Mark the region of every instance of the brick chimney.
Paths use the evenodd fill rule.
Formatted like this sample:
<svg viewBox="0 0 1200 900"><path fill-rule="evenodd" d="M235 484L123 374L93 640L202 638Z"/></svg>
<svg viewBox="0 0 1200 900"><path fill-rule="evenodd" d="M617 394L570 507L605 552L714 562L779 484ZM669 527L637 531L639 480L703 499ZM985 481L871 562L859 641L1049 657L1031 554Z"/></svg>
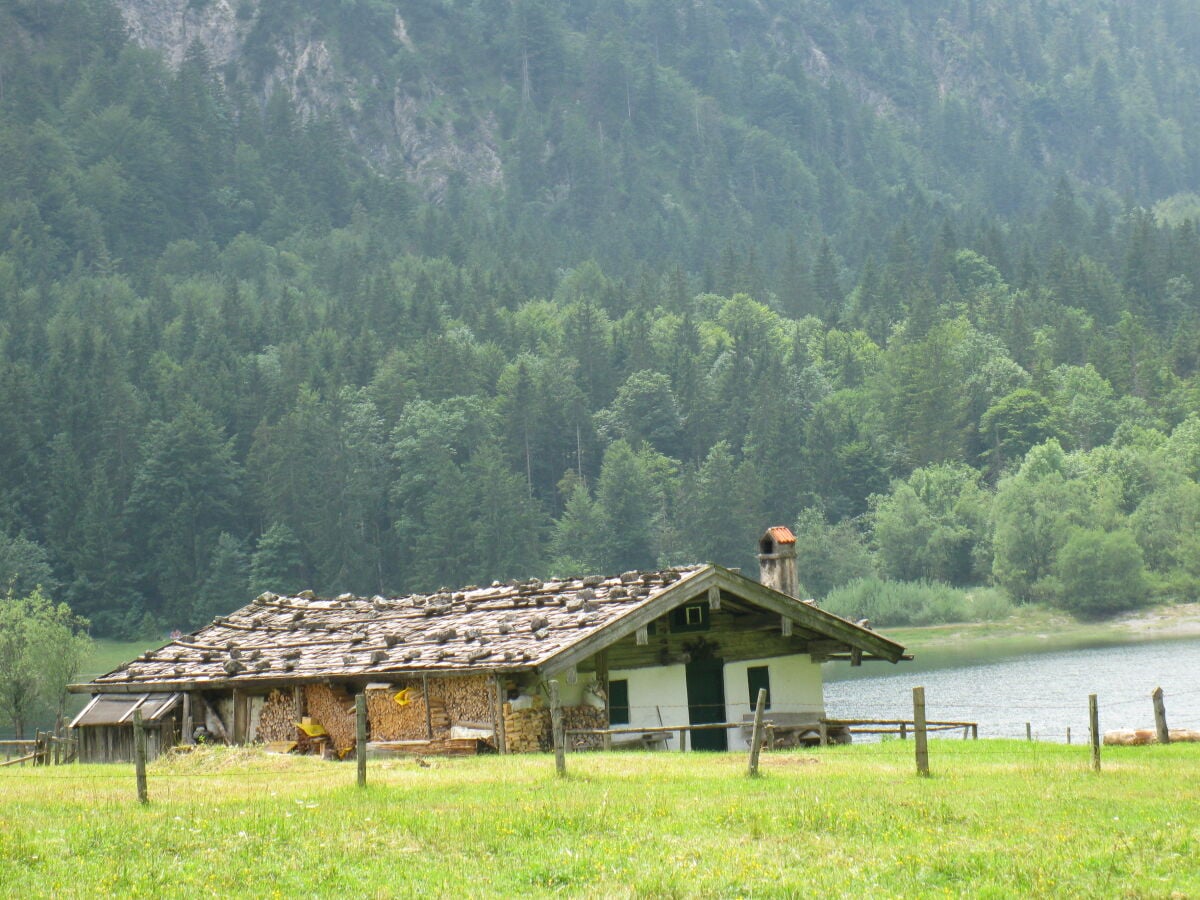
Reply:
<svg viewBox="0 0 1200 900"><path fill-rule="evenodd" d="M795 546L796 538L789 528L782 526L775 526L768 529L760 538L758 558L760 567L760 575L759 579L762 584L796 599L800 599Z"/></svg>

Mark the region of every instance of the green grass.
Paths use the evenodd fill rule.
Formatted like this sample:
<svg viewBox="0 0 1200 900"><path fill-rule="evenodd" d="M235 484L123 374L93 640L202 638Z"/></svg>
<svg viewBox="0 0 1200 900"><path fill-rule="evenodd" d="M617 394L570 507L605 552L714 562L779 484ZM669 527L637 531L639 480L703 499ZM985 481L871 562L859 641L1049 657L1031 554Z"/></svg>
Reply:
<svg viewBox="0 0 1200 900"><path fill-rule="evenodd" d="M1200 745L1105 749L1103 773L1090 772L1086 748L1024 742L939 740L931 742L932 778L915 777L911 741L764 754L762 778L747 779L743 754L584 754L568 756L569 777L559 781L549 755L452 759L372 761L367 790L355 788L355 766L218 748L191 756L160 760L149 769L150 806L138 806L130 766L83 766L0 771L0 880L8 896L482 896L728 897L829 896L1200 896Z"/></svg>
<svg viewBox="0 0 1200 900"><path fill-rule="evenodd" d="M164 644L167 640L143 640L123 641L108 639L97 639L93 641L92 652L85 658L79 678L80 681L86 681L113 670L122 664L134 659L146 650L156 648Z"/></svg>

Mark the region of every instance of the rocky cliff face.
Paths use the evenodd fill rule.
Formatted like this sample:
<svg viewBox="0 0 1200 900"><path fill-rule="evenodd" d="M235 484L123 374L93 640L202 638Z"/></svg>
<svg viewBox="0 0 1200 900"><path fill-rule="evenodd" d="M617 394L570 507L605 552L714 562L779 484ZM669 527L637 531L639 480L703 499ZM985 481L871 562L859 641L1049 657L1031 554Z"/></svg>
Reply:
<svg viewBox="0 0 1200 900"><path fill-rule="evenodd" d="M288 90L301 116L332 115L343 123L350 138L373 165L405 175L433 198L441 195L451 174L462 174L469 183L498 184L502 179L502 169L493 122L479 121L464 129L461 121L451 125L425 113L442 93L438 85L372 85L390 91L391 103L374 105L368 113L360 102L363 75L355 76L339 64L338 54L320 34L315 18L298 17L266 34L271 64L252 71L247 59L247 41L263 38L260 17L272 0L116 0L134 41L143 47L160 52L168 63L177 68L194 42L203 45L215 70L253 85L253 93L263 105L275 90ZM391 38L408 51L414 50L403 19L397 13Z"/></svg>

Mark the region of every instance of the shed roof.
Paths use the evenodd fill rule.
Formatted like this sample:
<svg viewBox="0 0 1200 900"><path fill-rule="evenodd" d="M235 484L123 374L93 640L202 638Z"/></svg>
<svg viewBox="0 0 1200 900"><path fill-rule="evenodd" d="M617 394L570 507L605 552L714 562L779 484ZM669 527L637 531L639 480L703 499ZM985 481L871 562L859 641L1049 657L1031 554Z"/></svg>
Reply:
<svg viewBox="0 0 1200 900"><path fill-rule="evenodd" d="M811 631L872 658L899 660L905 648L871 631L714 564L652 572L628 572L618 576L519 581L393 598L344 595L331 599L316 598L310 591L291 598L266 592L246 606L191 635L172 642L86 684L71 686L76 691L139 692L351 678L382 680L393 674L445 674L526 670L557 671L575 663L713 587L790 618Z"/></svg>
<svg viewBox="0 0 1200 900"><path fill-rule="evenodd" d="M172 693L165 697L162 693L147 693L139 695L123 694L99 694L74 718L69 727L105 725L120 725L132 723L134 711L141 709L143 723L151 723L159 721L179 703L182 696L178 693Z"/></svg>

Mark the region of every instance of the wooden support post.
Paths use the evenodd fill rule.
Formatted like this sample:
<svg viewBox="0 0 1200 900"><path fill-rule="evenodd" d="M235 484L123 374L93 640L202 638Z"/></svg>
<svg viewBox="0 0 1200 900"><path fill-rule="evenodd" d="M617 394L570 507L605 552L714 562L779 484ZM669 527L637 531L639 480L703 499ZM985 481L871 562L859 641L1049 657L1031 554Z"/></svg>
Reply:
<svg viewBox="0 0 1200 900"><path fill-rule="evenodd" d="M775 727L773 723L767 725L765 729L765 740L767 749L775 749Z"/></svg>
<svg viewBox="0 0 1200 900"><path fill-rule="evenodd" d="M763 736L763 721L767 692L765 688L760 688L757 698L754 716L749 759L748 774L752 777L758 777L759 758Z"/></svg>
<svg viewBox="0 0 1200 900"><path fill-rule="evenodd" d="M425 715L425 720L427 732L427 740L433 741L433 731L432 726L428 678L426 675L422 675L422 695L424 703Z"/></svg>
<svg viewBox="0 0 1200 900"><path fill-rule="evenodd" d="M1092 765L1092 769L1097 772L1101 771L1100 750L1100 741L1098 707L1097 695L1091 694L1089 698L1089 725Z"/></svg>
<svg viewBox="0 0 1200 900"><path fill-rule="evenodd" d="M1072 742L1071 728L1069 725L1066 730L1066 742L1069 746Z"/></svg>
<svg viewBox="0 0 1200 900"><path fill-rule="evenodd" d="M192 696L190 692L184 692L182 700L181 731L182 743L186 745L194 744L194 740L193 736L195 729L193 721L192 702Z"/></svg>
<svg viewBox="0 0 1200 900"><path fill-rule="evenodd" d="M680 752L686 752L687 748L687 735L688 733L686 729L679 729L679 748Z"/></svg>
<svg viewBox="0 0 1200 900"><path fill-rule="evenodd" d="M551 712L552 736L555 755L556 772L561 777L566 775L565 748L565 739L559 693L559 685L557 680L550 680L549 685Z"/></svg>
<svg viewBox="0 0 1200 900"><path fill-rule="evenodd" d="M146 740L140 707L133 712L133 721L135 752L135 769L138 800L140 804L149 804L146 771Z"/></svg>
<svg viewBox="0 0 1200 900"><path fill-rule="evenodd" d="M823 719L819 723L819 744L821 747L825 747L829 745L828 734L828 725Z"/></svg>
<svg viewBox="0 0 1200 900"><path fill-rule="evenodd" d="M239 745L247 743L248 737L249 715L249 708L248 697L244 690L234 689L232 693L233 701L233 728L232 743Z"/></svg>
<svg viewBox="0 0 1200 900"><path fill-rule="evenodd" d="M852 667L860 667L862 664L862 649L856 647L851 649L850 656L850 662Z"/></svg>
<svg viewBox="0 0 1200 900"><path fill-rule="evenodd" d="M1152 700L1153 704L1157 737L1158 743L1163 744L1170 744L1170 737L1165 714L1165 706L1161 687L1156 687L1152 694Z"/></svg>
<svg viewBox="0 0 1200 900"><path fill-rule="evenodd" d="M507 755L506 727L505 723L504 708L507 699L503 676L498 673L494 676L496 685L496 718L495 735L498 754Z"/></svg>
<svg viewBox="0 0 1200 900"><path fill-rule="evenodd" d="M918 775L927 777L930 773L929 768L925 700L924 687L913 687L915 755Z"/></svg>
<svg viewBox="0 0 1200 900"><path fill-rule="evenodd" d="M604 699L604 723L605 733L602 737L602 748L606 751L611 750L612 738L606 731L612 727L611 714L610 680L609 675L608 651L606 647L596 655L596 675L598 684Z"/></svg>
<svg viewBox="0 0 1200 900"><path fill-rule="evenodd" d="M907 722L900 722L899 727L899 736L902 741L907 739Z"/></svg>
<svg viewBox="0 0 1200 900"><path fill-rule="evenodd" d="M978 723L972 723L971 727L972 739L977 741L978 737Z"/></svg>
<svg viewBox="0 0 1200 900"><path fill-rule="evenodd" d="M1027 741L1032 741L1032 736L1031 725L1030 721L1025 723L1026 737Z"/></svg>
<svg viewBox="0 0 1200 900"><path fill-rule="evenodd" d="M364 691L360 691L356 696L356 750L357 772L357 784L359 788L366 787L367 761L368 722L366 696Z"/></svg>

